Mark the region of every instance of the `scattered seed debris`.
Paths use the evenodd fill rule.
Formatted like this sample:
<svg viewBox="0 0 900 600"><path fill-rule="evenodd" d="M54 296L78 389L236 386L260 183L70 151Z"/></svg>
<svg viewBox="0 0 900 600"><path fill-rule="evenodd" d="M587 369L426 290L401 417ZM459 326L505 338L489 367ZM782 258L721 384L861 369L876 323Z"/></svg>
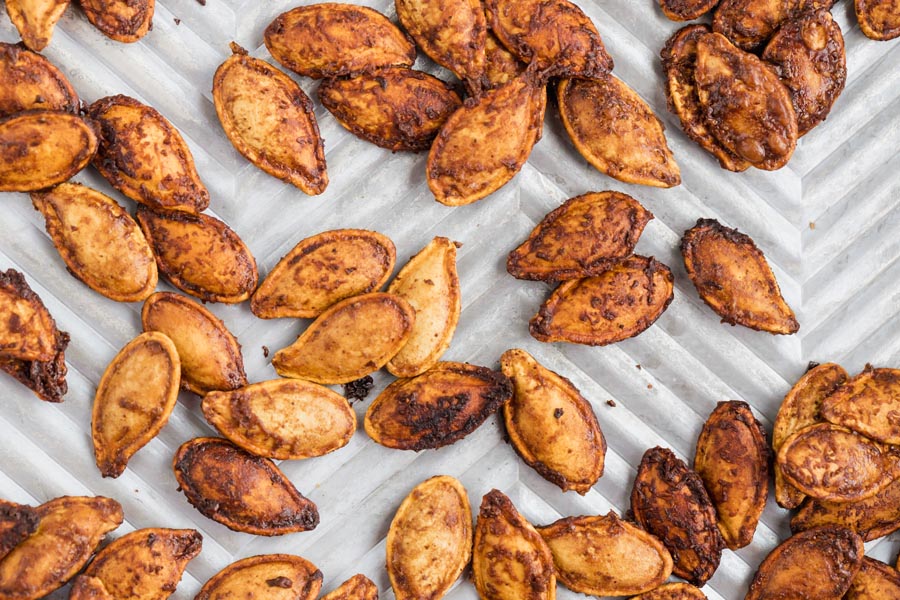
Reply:
<svg viewBox="0 0 900 600"><path fill-rule="evenodd" d="M264 345L262 347L262 351L265 358L269 357L270 351L268 347Z"/></svg>
<svg viewBox="0 0 900 600"><path fill-rule="evenodd" d="M176 25L180 25L181 21L182 20L176 17L175 16L174 21Z"/></svg>
<svg viewBox="0 0 900 600"><path fill-rule="evenodd" d="M368 395L374 384L372 377L368 375L364 377L346 384L342 384L343 392L344 396L353 404L356 401L364 400Z"/></svg>
<svg viewBox="0 0 900 600"><path fill-rule="evenodd" d="M616 407L617 405L617 403L612 399L610 399L606 401L606 404L611 407Z"/></svg>
<svg viewBox="0 0 900 600"><path fill-rule="evenodd" d="M638 370L642 370L642 368L641 364L636 364L635 366Z"/></svg>
<svg viewBox="0 0 900 600"><path fill-rule="evenodd" d="M815 222L810 222L809 225L810 230L815 230L816 226Z"/></svg>
<svg viewBox="0 0 900 600"><path fill-rule="evenodd" d="M648 390L652 390L653 389L653 385L651 384L647 384L647 388Z"/></svg>

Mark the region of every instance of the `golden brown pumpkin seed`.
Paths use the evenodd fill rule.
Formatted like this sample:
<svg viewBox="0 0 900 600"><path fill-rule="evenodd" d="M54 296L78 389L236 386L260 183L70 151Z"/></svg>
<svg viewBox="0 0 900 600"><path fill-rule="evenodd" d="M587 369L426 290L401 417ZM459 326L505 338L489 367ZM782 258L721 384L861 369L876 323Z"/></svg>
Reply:
<svg viewBox="0 0 900 600"><path fill-rule="evenodd" d="M412 41L382 14L370 8L348 4L326 2L296 8L279 15L265 30L265 45L274 58L285 67L299 74L317 79L359 74L390 66L411 67L416 57L416 50Z"/></svg>
<svg viewBox="0 0 900 600"><path fill-rule="evenodd" d="M452 362L439 362L429 370L414 378L397 380L387 387L371 404L365 416L365 432L377 443L390 448L418 451L443 447L455 443L476 429L504 403L510 399L513 391L511 382L502 374L484 367Z"/></svg>
<svg viewBox="0 0 900 600"><path fill-rule="evenodd" d="M59 335L55 321L37 294L31 289L23 275L17 271L11 269L0 273L0 313L3 317L0 323L0 357L29 361L50 361L56 353Z"/></svg>
<svg viewBox="0 0 900 600"><path fill-rule="evenodd" d="M707 600L707 597L701 590L694 586L686 583L669 583L661 586L649 592L634 597L630 600Z"/></svg>
<svg viewBox="0 0 900 600"><path fill-rule="evenodd" d="M339 300L379 290L391 275L396 257L395 245L388 237L373 231L350 229L341 229L321 233L302 240L272 269L254 294L251 303L251 309L256 316L265 319L284 317L315 318Z"/></svg>
<svg viewBox="0 0 900 600"><path fill-rule="evenodd" d="M696 19L702 16L713 9L719 2L719 0L659 0L660 7L665 15L670 19L674 21L688 21Z"/></svg>
<svg viewBox="0 0 900 600"><path fill-rule="evenodd" d="M202 400L202 410L208 422L233 443L255 455L276 459L301 459L324 455L345 446L350 440L356 429L356 415L345 398L325 387L300 380L274 380L254 384L229 392L210 392Z"/></svg>
<svg viewBox="0 0 900 600"><path fill-rule="evenodd" d="M854 7L861 31L868 37L875 40L890 40L900 36L900 13L898 9L897 0L855 0Z"/></svg>
<svg viewBox="0 0 900 600"><path fill-rule="evenodd" d="M216 71L213 82L213 97L218 117L229 140L242 155L265 172L293 185L310 195L322 194L328 184L324 147L311 101L304 91L289 77L264 61L248 56L245 50L232 42L233 54Z"/></svg>
<svg viewBox="0 0 900 600"><path fill-rule="evenodd" d="M466 491L459 481L449 476L437 476L429 479L416 486L403 501L392 520L386 543L386 565L395 596L399 600L441 599L460 576L471 559L473 539L472 516Z"/></svg>
<svg viewBox="0 0 900 600"><path fill-rule="evenodd" d="M140 335L123 348L108 366L101 379L95 396L92 415L92 436L96 463L104 477L117 477L121 475L131 457L154 438L165 425L177 401L181 370L179 357L175 346L167 336L156 332L149 332Z"/></svg>
<svg viewBox="0 0 900 600"><path fill-rule="evenodd" d="M530 523L520 515L508 497L496 489L484 496L476 524L472 566L472 578L480 597L484 600L555 600L556 579L553 558L548 546Z"/></svg>
<svg viewBox="0 0 900 600"><path fill-rule="evenodd" d="M436 237L401 269L388 288L388 292L403 298L414 308L416 316L409 340L386 365L387 370L397 377L405 378L417 376L434 366L450 345L459 318L461 307L459 282L456 263L457 244L445 237Z"/></svg>
<svg viewBox="0 0 900 600"><path fill-rule="evenodd" d="M771 552L759 567L745 600L774 600L778 598L802 598L810 600L827 600L841 598L848 588L859 569L864 552L862 539L850 530L831 526L825 526L794 535Z"/></svg>
<svg viewBox="0 0 900 600"><path fill-rule="evenodd" d="M844 600L883 600L900 598L900 572L893 567L868 557L863 557L860 568L844 596Z"/></svg>
<svg viewBox="0 0 900 600"><path fill-rule="evenodd" d="M680 246L687 272L703 301L727 323L742 325L749 328L774 334L794 334L800 329L793 312L782 297L778 284L764 256L750 237L734 229L725 227L713 219L699 219L693 228L685 232Z"/></svg>
<svg viewBox="0 0 900 600"><path fill-rule="evenodd" d="M748 404L740 401L719 402L705 424L697 442L694 469L701 479L716 510L718 526L727 547L734 550L747 546L752 540L766 503L768 491L770 453L766 441L765 431L759 421L755 419Z"/></svg>
<svg viewBox="0 0 900 600"><path fill-rule="evenodd" d="M249 298L256 288L258 281L258 273L255 260L250 251L237 234L223 222L205 214L194 215L181 212L155 212L139 205L136 217L146 238L150 243L155 253L159 272L175 287L206 302L239 303Z"/></svg>
<svg viewBox="0 0 900 600"><path fill-rule="evenodd" d="M868 498L852 502L835 502L819 501L808 497L791 520L791 528L794 532L807 530L822 525L835 525L856 531L866 541L871 541L889 534L900 529L900 479L896 479L880 492Z"/></svg>
<svg viewBox="0 0 900 600"><path fill-rule="evenodd" d="M811 368L792 388L785 397L775 420L772 437L772 449L777 454L787 437L802 429L820 421L819 415L822 401L849 378L846 371L837 364L829 363ZM782 508L795 508L799 506L805 495L790 484L786 482L780 469L775 468L775 499Z"/></svg>
<svg viewBox="0 0 900 600"><path fill-rule="evenodd" d="M611 74L600 79L562 79L557 90L560 113L564 125L578 152L595 168L609 176L624 182L657 187L670 188L681 184L680 170L667 144L663 125L643 99L625 83Z"/></svg>
<svg viewBox="0 0 900 600"><path fill-rule="evenodd" d="M38 109L76 112L79 100L75 90L60 70L42 55L30 51L18 45L0 42L0 118L28 110Z"/></svg>
<svg viewBox="0 0 900 600"><path fill-rule="evenodd" d="M184 443L178 450L173 461L176 480L190 503L203 515L218 522L235 531L267 536L273 536L314 529L320 523L316 505L299 493L293 485L270 460L250 455L228 441L217 438L197 438Z"/></svg>
<svg viewBox="0 0 900 600"><path fill-rule="evenodd" d="M723 35L738 47L749 52L758 51L783 23L807 12L830 8L836 0L722 0L714 14L712 30Z"/></svg>
<svg viewBox="0 0 900 600"><path fill-rule="evenodd" d="M762 58L775 66L776 73L789 91L798 120L798 134L802 136L825 120L837 98L843 90L846 78L846 59L843 36L839 25L834 21L830 12L824 10L803 16L785 23L766 45Z"/></svg>
<svg viewBox="0 0 900 600"><path fill-rule="evenodd" d="M0 561L14 548L33 533L37 528L39 521L38 513L34 508L0 499Z"/></svg>
<svg viewBox="0 0 900 600"><path fill-rule="evenodd" d="M507 271L516 278L529 280L560 281L582 278L602 273L618 260L631 255L647 223L655 217L637 201L623 192L608 191L596 193L589 193L569 199L562 205L545 216L525 242L509 254L507 261Z"/></svg>
<svg viewBox="0 0 900 600"><path fill-rule="evenodd" d="M671 553L674 562L673 573L698 586L704 585L712 576L718 567L724 543L716 523L716 512L700 477L668 449L657 447L646 451L638 469L631 495L631 507L637 524L647 532L658 537Z"/></svg>
<svg viewBox="0 0 900 600"><path fill-rule="evenodd" d="M395 0L397 15L401 24L424 52L435 62L451 71L473 91L480 90L484 70L487 29L485 15L481 0L442 0L438 2L430 2L423 0Z"/></svg>
<svg viewBox="0 0 900 600"><path fill-rule="evenodd" d="M428 184L437 201L448 206L466 205L486 197L507 183L521 169L541 135L546 104L546 88L533 80L532 74L526 72L508 83L485 94L477 101L456 111L444 124L430 150L427 163L427 176Z"/></svg>
<svg viewBox="0 0 900 600"><path fill-rule="evenodd" d="M320 600L378 600L378 590L374 583L364 575L358 573L343 583L337 588L329 593L321 597Z"/></svg>
<svg viewBox="0 0 900 600"><path fill-rule="evenodd" d="M80 578L93 578L100 581L111 598L131 598L135 600L165 600L174 592L189 561L201 552L202 536L193 529L178 530L174 529L153 528L137 530L117 539L100 551Z"/></svg>
<svg viewBox="0 0 900 600"><path fill-rule="evenodd" d="M50 43L56 23L62 16L69 4L69 0L7 0L6 5L7 13L18 31L25 45L33 51L40 51Z"/></svg>
<svg viewBox="0 0 900 600"><path fill-rule="evenodd" d="M567 281L559 286L530 321L531 336L543 342L562 341L596 346L610 344L636 336L651 326L667 308L673 298L673 276L669 268L654 259L635 255L615 263L603 272L589 278Z"/></svg>
<svg viewBox="0 0 900 600"><path fill-rule="evenodd" d="M610 72L613 67L613 60L606 51L597 29L589 17L577 6L567 0L486 0L485 5L489 25L501 42L521 60L548 76L598 78Z"/></svg>
<svg viewBox="0 0 900 600"><path fill-rule="evenodd" d="M208 580L194 600L226 600L232 598L247 598L262 597L273 600L315 600L321 588L322 582L322 574L315 565L301 557L285 554L272 554L250 557L233 563Z"/></svg>
<svg viewBox="0 0 900 600"><path fill-rule="evenodd" d="M382 69L350 79L329 79L320 85L318 93L320 100L342 126L358 137L384 148L396 151L418 151L428 149L443 124L462 104L458 94L447 84L431 75L410 69L397 67Z"/></svg>
<svg viewBox="0 0 900 600"><path fill-rule="evenodd" d="M80 0L81 7L89 21L106 36L114 40L125 43L132 43L138 41L151 29L156 0Z"/></svg>
<svg viewBox="0 0 900 600"><path fill-rule="evenodd" d="M887 368L874 369L868 365L865 370L833 391L821 404L821 417L829 422L846 427L874 440L889 444L900 445L900 424L897 416L900 409L900 370Z"/></svg>
<svg viewBox="0 0 900 600"><path fill-rule="evenodd" d="M546 479L565 491L574 490L584 496L603 474L607 445L592 407L569 380L544 367L524 350L513 349L505 352L500 359L502 371L513 382L514 394L511 400L503 406L504 421L511 442L519 456Z"/></svg>
<svg viewBox="0 0 900 600"><path fill-rule="evenodd" d="M92 163L102 176L115 188L129 198L153 208L198 213L209 206L209 195L196 170L192 154L180 134L165 117L153 108L127 96L118 95L99 99L89 107L88 114L99 123L100 147Z"/></svg>
<svg viewBox="0 0 900 600"><path fill-rule="evenodd" d="M605 516L584 516L563 518L548 526L536 528L552 552L559 582L574 591L595 596L621 596L637 594L654 589L666 581L672 572L673 564L670 553L657 538L633 525L622 520L612 511Z"/></svg>
<svg viewBox="0 0 900 600"><path fill-rule="evenodd" d="M56 111L30 111L0 119L0 192L9 191L29 192L46 188L64 182L86 167L98 149L98 140L91 122L68 112Z"/></svg>
<svg viewBox="0 0 900 600"><path fill-rule="evenodd" d="M162 292L149 297L143 306L141 318L144 331L157 331L169 337L176 347L181 364L181 387L202 396L212 390L233 390L247 384L240 344L224 323L204 307L178 294Z"/></svg>
<svg viewBox="0 0 900 600"><path fill-rule="evenodd" d="M415 311L407 301L393 294L371 293L345 299L332 306L318 317L298 338L293 344L277 352L272 363L279 375L325 384L349 383L381 368L407 343L415 323Z"/></svg>
<svg viewBox="0 0 900 600"><path fill-rule="evenodd" d="M108 196L81 184L64 183L44 192L31 192L33 206L44 216L46 229L70 273L94 290L115 301L132 302L143 300L152 293L158 282L158 272L154 254L138 225L121 205Z"/></svg>
<svg viewBox="0 0 900 600"><path fill-rule="evenodd" d="M484 70L480 87L482 91L502 86L523 73L526 66L518 60L516 56L507 50L489 29L486 34L485 47L485 61Z"/></svg>
<svg viewBox="0 0 900 600"><path fill-rule="evenodd" d="M714 136L726 148L759 169L776 170L787 164L795 149L798 137L798 123L789 92L776 75L760 58L734 47L724 36L717 33L701 35L697 40L697 55L695 72L696 88L703 115Z"/></svg>
<svg viewBox="0 0 900 600"><path fill-rule="evenodd" d="M119 526L123 520L122 508L114 499L99 497L59 497L35 508L39 521L36 531L13 549L0 563L0 597L5 599L36 600L59 588L81 570L106 534Z"/></svg>
<svg viewBox="0 0 900 600"><path fill-rule="evenodd" d="M846 428L828 423L818 423L805 428L788 437L777 454L777 468L781 469L786 480L804 493L818 500L845 502L862 500L878 493L900 475L900 448L882 445L866 438Z"/></svg>
<svg viewBox="0 0 900 600"><path fill-rule="evenodd" d="M687 26L677 31L667 42L660 54L667 80L665 88L669 111L678 116L683 130L691 139L717 158L722 168L739 173L749 168L751 164L721 144L710 130L699 99L695 78L697 55L697 39L710 32L708 25L698 24Z"/></svg>

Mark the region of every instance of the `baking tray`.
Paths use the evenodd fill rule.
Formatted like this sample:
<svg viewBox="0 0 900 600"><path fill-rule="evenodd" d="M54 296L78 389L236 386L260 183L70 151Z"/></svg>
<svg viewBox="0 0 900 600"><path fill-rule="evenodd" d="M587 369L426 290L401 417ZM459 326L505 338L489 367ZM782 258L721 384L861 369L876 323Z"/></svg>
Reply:
<svg viewBox="0 0 900 600"><path fill-rule="evenodd" d="M646 448L663 444L690 461L701 425L719 400L744 399L769 429L784 394L812 360L839 362L854 373L867 363L900 366L900 234L900 44L869 41L860 33L849 1L837 4L833 13L845 33L849 74L847 87L827 122L801 140L792 162L779 172L728 173L687 138L666 109L658 51L678 25L665 19L653 0L577 0L597 25L616 63L615 73L639 92L662 118L685 183L666 191L622 184L595 171L572 149L554 107L547 111L544 136L517 178L491 197L468 207L450 208L435 203L425 183L425 154L393 154L348 135L317 102L331 183L323 195L311 198L254 168L232 148L219 126L211 99L211 78L234 40L268 61L261 34L274 15L300 4L295 0L158 0L153 30L139 43L125 46L102 37L73 4L63 18L45 55L62 68L86 102L115 93L129 94L157 108L183 132L212 196L210 211L232 225L252 250L264 275L299 239L330 228L351 227L376 229L396 241L399 266L437 234L464 243L458 254L464 312L447 358L494 366L503 350L520 346L575 383L593 404L609 446L604 477L586 496L562 492L522 463L504 440L495 417L464 440L448 448L416 454L379 447L360 430L347 447L326 457L280 464L299 490L318 504L322 520L317 530L270 539L235 533L198 514L178 491L170 465L175 449L189 438L214 433L200 415L198 398L184 393L164 431L131 460L118 480L102 480L93 461L89 428L95 386L114 354L140 331L139 304L117 304L93 292L67 273L26 194L4 194L0 200L0 267L22 270L64 330L70 332L68 395L61 405L43 403L7 376L0 379L0 497L35 504L63 494L103 494L121 501L127 521L113 536L149 526L194 527L204 534L203 551L189 566L174 598L192 598L204 581L235 559L261 553L290 552L309 558L323 571L326 591L359 571L374 579L386 600L393 598L384 566L384 539L394 511L413 485L436 473L460 477L475 508L489 488L503 489L531 522L544 524L565 515L625 512L636 466ZM517 281L505 273L505 257L547 212L572 195L607 188L631 193L655 214L636 249L671 265L676 277L675 300L656 324L637 338L604 348L538 343L529 336L526 323L550 290L544 283ZM701 302L687 279L677 249L681 233L699 217L714 217L751 235L768 256L788 301L797 311L802 330L795 336L779 337L725 325ZM704 590L712 600L740 600L759 562L788 532L788 515L770 499L752 544L737 552L725 551L718 572ZM290 343L308 322L256 320L246 305L234 306L208 305L240 339L251 381L276 377L262 346L277 350ZM900 538L891 536L867 545L870 555L892 562ZM75 178L129 204L89 168ZM453 600L476 598L473 586L462 581L447 596ZM0 17L0 40L17 41L18 35L5 17ZM395 17L392 1L362 2ZM416 67L444 76L448 74L421 57ZM316 82L297 77L302 87L315 98ZM372 397L354 407L361 419ZM379 373L373 395L389 382ZM560 587L562 600L580 596Z"/></svg>

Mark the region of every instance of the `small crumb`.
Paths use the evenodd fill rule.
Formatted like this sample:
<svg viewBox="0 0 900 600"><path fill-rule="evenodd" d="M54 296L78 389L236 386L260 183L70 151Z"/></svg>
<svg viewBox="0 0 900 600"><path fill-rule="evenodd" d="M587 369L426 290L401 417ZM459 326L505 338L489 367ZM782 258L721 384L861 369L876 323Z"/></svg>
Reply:
<svg viewBox="0 0 900 600"><path fill-rule="evenodd" d="M816 361L809 361L807 367L807 371L809 371L819 366L822 364Z"/></svg>
<svg viewBox="0 0 900 600"><path fill-rule="evenodd" d="M292 580L288 578L283 576L279 576L272 579L267 580L266 583L269 587L275 587L287 589L291 588L293 584Z"/></svg>
<svg viewBox="0 0 900 600"><path fill-rule="evenodd" d="M174 21L176 25L180 25L181 21L181 19L176 17L175 16Z"/></svg>
<svg viewBox="0 0 900 600"><path fill-rule="evenodd" d="M344 395L352 404L356 401L361 401L367 397L374 384L373 378L369 375L346 384L342 384L343 392Z"/></svg>
<svg viewBox="0 0 900 600"><path fill-rule="evenodd" d="M647 387L648 390L652 390L653 389L653 385L652 384L648 384Z"/></svg>
<svg viewBox="0 0 900 600"><path fill-rule="evenodd" d="M642 370L642 368L641 364L636 364L635 366L638 370Z"/></svg>
<svg viewBox="0 0 900 600"><path fill-rule="evenodd" d="M565 411L561 408L556 408L554 411L553 415L555 419L559 419L563 416L564 412Z"/></svg>
<svg viewBox="0 0 900 600"><path fill-rule="evenodd" d="M815 222L810 222L809 225L810 230L815 230L816 226Z"/></svg>
<svg viewBox="0 0 900 600"><path fill-rule="evenodd" d="M267 358L269 356L270 352L269 348L267 346L263 345L262 348L263 355Z"/></svg>
<svg viewBox="0 0 900 600"><path fill-rule="evenodd" d="M139 489L134 489L134 493L139 493Z"/></svg>
<svg viewBox="0 0 900 600"><path fill-rule="evenodd" d="M612 399L610 399L606 401L606 404L611 407L616 407L617 405L617 403Z"/></svg>
<svg viewBox="0 0 900 600"><path fill-rule="evenodd" d="M206 6L206 0L197 0L198 3L202 6Z"/></svg>

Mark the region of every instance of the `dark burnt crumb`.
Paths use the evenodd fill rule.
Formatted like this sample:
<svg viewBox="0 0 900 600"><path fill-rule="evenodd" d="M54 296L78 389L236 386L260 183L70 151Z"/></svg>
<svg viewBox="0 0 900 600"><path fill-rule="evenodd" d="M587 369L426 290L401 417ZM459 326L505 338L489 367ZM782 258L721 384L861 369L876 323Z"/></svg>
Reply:
<svg viewBox="0 0 900 600"><path fill-rule="evenodd" d="M206 0L197 0L198 3L202 6L206 6Z"/></svg>
<svg viewBox="0 0 900 600"><path fill-rule="evenodd" d="M180 19L176 17L175 19L174 17L174 21L176 25L180 25L181 21L181 19Z"/></svg>
<svg viewBox="0 0 900 600"><path fill-rule="evenodd" d="M346 384L342 384L343 392L344 396L352 402L364 400L368 395L374 384L372 377L368 375L364 377Z"/></svg>
<svg viewBox="0 0 900 600"><path fill-rule="evenodd" d="M816 361L809 361L808 365L807 366L807 371L809 371L819 366L822 364Z"/></svg>
<svg viewBox="0 0 900 600"><path fill-rule="evenodd" d="M636 364L635 366L638 370L642 370L642 368L641 364Z"/></svg>
<svg viewBox="0 0 900 600"><path fill-rule="evenodd" d="M606 404L611 407L616 407L617 405L617 403L612 399L610 399L606 401Z"/></svg>
<svg viewBox="0 0 900 600"><path fill-rule="evenodd" d="M269 587L275 587L287 589L291 588L293 583L291 579L283 576L279 576L272 579L267 580L266 583Z"/></svg>
<svg viewBox="0 0 900 600"><path fill-rule="evenodd" d="M563 416L564 412L565 411L561 408L556 408L553 414L554 418L559 419Z"/></svg>
<svg viewBox="0 0 900 600"><path fill-rule="evenodd" d="M652 390L653 389L653 385L651 384L647 384L647 388L648 390Z"/></svg>
<svg viewBox="0 0 900 600"><path fill-rule="evenodd" d="M269 350L268 346L263 345L262 348L262 350L264 357L268 358L270 353L270 348Z"/></svg>

